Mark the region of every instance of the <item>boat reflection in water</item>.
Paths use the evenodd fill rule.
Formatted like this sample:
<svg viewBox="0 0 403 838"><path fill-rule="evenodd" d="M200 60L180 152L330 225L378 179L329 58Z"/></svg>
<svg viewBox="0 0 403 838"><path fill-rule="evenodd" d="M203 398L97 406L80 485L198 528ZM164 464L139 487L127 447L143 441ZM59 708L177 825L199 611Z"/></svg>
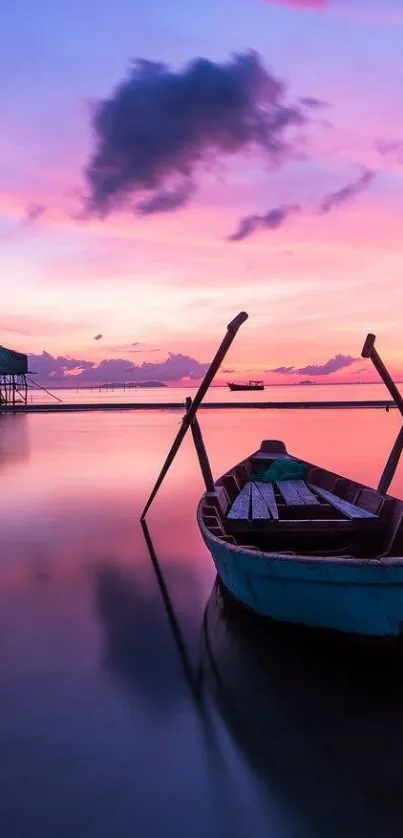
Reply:
<svg viewBox="0 0 403 838"><path fill-rule="evenodd" d="M203 665L205 682L212 691L224 723L258 779L269 794L274 795L299 825L296 835L354 838L394 838L403 834L403 657L399 652L392 658L382 651L378 654L372 646L352 647L346 639L326 637L318 633L263 622L233 601L217 580L206 608L203 632Z"/></svg>

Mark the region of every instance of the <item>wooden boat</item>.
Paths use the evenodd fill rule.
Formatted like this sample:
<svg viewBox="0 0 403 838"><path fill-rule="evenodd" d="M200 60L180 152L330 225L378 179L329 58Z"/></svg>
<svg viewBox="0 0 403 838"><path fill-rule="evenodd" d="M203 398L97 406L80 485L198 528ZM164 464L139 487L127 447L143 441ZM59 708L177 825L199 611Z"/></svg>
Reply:
<svg viewBox="0 0 403 838"><path fill-rule="evenodd" d="M203 539L211 554L220 579L234 597L260 615L281 621L357 634L380 635L400 635L403 631L403 502L309 463L305 463L306 479L280 480L274 483L262 483L254 479L256 467L264 463L268 467L279 458L297 462L281 441L265 440L259 449L216 481L214 491L205 494L198 505L197 518Z"/></svg>
<svg viewBox="0 0 403 838"><path fill-rule="evenodd" d="M264 390L264 385L263 381L259 380L251 380L247 383L238 383L228 382L228 386L231 391L259 391Z"/></svg>
<svg viewBox="0 0 403 838"><path fill-rule="evenodd" d="M265 440L257 450L214 481L196 415L196 411L240 325L248 316L242 312L227 328L227 333L193 401L187 399L187 411L158 479L142 514L143 519L156 494L188 428L191 428L206 488L197 510L197 518L202 537L213 558L219 577L232 596L261 616L278 621L366 636L393 637L403 635L403 502L387 494L403 448L403 426L400 431L376 490L293 456L281 440ZM371 359L403 416L403 398L383 364L374 346L375 335L368 335L361 355ZM265 473L274 468L278 472L275 478ZM258 473L263 467L265 474Z"/></svg>

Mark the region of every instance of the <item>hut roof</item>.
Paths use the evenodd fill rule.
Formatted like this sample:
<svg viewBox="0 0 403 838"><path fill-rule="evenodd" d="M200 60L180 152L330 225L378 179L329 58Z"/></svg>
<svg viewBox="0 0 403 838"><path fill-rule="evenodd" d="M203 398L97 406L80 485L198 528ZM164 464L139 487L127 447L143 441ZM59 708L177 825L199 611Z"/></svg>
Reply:
<svg viewBox="0 0 403 838"><path fill-rule="evenodd" d="M28 359L27 355L7 348L0 345L0 375L9 374L22 375L28 373Z"/></svg>

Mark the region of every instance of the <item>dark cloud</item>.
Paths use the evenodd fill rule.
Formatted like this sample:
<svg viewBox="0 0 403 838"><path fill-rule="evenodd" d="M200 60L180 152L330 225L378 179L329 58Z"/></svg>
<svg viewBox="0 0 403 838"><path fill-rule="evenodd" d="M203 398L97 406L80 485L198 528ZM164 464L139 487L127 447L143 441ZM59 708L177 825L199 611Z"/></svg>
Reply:
<svg viewBox="0 0 403 838"><path fill-rule="evenodd" d="M290 215L300 211L300 206L296 204L291 204L280 206L271 210L264 215L250 215L240 220L238 228L235 232L228 237L229 241L237 242L247 238L259 229L276 229L283 225Z"/></svg>
<svg viewBox="0 0 403 838"><path fill-rule="evenodd" d="M137 211L144 215L160 212L168 212L179 208L185 205L190 201L194 188L192 182L186 182L182 187L175 189L169 189L157 191L154 195L147 199L138 203L136 207Z"/></svg>
<svg viewBox="0 0 403 838"><path fill-rule="evenodd" d="M23 218L21 220L21 224L28 224L34 222L47 212L47 208L45 205L38 203L32 202L27 205Z"/></svg>
<svg viewBox="0 0 403 838"><path fill-rule="evenodd" d="M358 359L348 355L337 354L332 358L330 359L322 365L308 365L301 368L297 368L293 366L284 366L265 371L267 372L278 373L287 375L291 374L321 376L328 375L350 366L358 360Z"/></svg>
<svg viewBox="0 0 403 838"><path fill-rule="evenodd" d="M98 340L102 339L103 335L100 333L101 334L97 334L94 338L94 340L98 341Z"/></svg>
<svg viewBox="0 0 403 838"><path fill-rule="evenodd" d="M38 374L38 379L45 382L49 380L66 384L75 383L114 381L129 382L138 382L150 380L171 381L178 381L185 377L198 381L205 373L209 365L198 361L192 357L180 354L170 353L165 361L157 362L145 361L139 365L124 359L106 359L99 363L60 356L54 357L44 351L41 355L29 355L29 369ZM74 378L68 374L74 371Z"/></svg>
<svg viewBox="0 0 403 838"><path fill-rule="evenodd" d="M200 170L211 166L221 155L238 154L255 148L265 151L271 160L279 161L291 150L285 134L288 128L307 121L300 107L285 104L285 85L265 69L258 55L253 51L233 56L228 62L220 64L200 57L192 61L181 70L175 71L163 64L137 59L126 78L113 92L109 99L99 101L93 109L93 126L95 138L95 150L85 170L89 193L86 202L86 214L104 216L123 205L143 214L177 208L188 201Z"/></svg>
<svg viewBox="0 0 403 838"><path fill-rule="evenodd" d="M366 169L359 178L337 191L329 194L323 198L318 211L323 214L328 212L334 208L353 199L355 196L369 187L375 178L375 172Z"/></svg>

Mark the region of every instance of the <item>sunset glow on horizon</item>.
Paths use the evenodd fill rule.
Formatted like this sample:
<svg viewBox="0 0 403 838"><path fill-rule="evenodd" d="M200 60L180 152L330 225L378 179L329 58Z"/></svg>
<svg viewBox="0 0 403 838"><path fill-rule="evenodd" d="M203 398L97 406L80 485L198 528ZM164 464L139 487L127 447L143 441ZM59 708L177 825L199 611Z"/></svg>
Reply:
<svg viewBox="0 0 403 838"><path fill-rule="evenodd" d="M307 378L322 383L377 380L372 366L359 356L367 331L376 333L382 356L396 379L403 379L402 315L403 117L400 72L403 14L401 0L322 0L239 0L235 10L229 0L199 2L183 7L157 0L141 6L128 1L48 4L44 0L18 0L1 13L4 43L1 106L3 127L0 196L1 270L4 288L0 327L0 344L32 355L30 367L48 382L73 376L83 381L156 379L172 385L198 383L229 322L242 309L250 314L230 351L216 383L262 377L268 384L291 384ZM29 31L21 53L21 22L29 15Z"/></svg>

